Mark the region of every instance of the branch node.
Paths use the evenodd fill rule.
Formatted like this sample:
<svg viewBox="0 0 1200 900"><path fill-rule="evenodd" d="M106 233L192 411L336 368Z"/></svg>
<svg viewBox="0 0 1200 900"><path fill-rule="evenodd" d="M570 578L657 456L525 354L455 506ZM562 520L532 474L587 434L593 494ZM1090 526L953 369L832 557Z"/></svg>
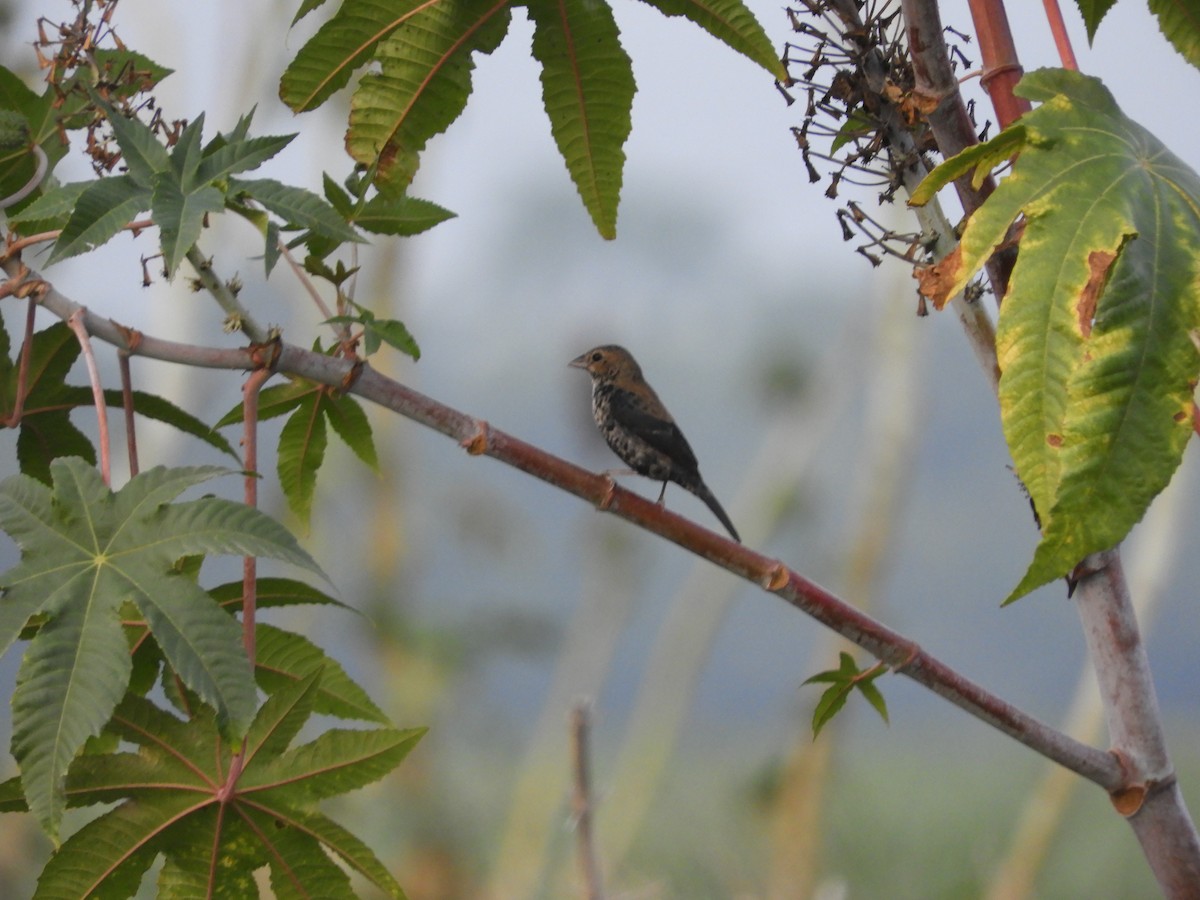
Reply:
<svg viewBox="0 0 1200 900"><path fill-rule="evenodd" d="M249 354L252 365L256 369L264 369L274 370L282 353L283 345L280 335L276 334L266 343L252 343L249 348Z"/></svg>
<svg viewBox="0 0 1200 900"><path fill-rule="evenodd" d="M596 505L598 510L605 511L609 510L615 498L615 494L617 487L617 483L611 475L606 473L602 476L605 480L605 488Z"/></svg>
<svg viewBox="0 0 1200 900"><path fill-rule="evenodd" d="M1140 783L1126 786L1110 792L1110 800L1115 810L1123 817L1129 818L1136 814L1142 807L1148 793L1148 788L1146 784Z"/></svg>
<svg viewBox="0 0 1200 900"><path fill-rule="evenodd" d="M485 454L489 450L490 432L490 426L484 419L474 419L475 430L472 434L460 441L460 446L464 448L469 455L476 456Z"/></svg>
<svg viewBox="0 0 1200 900"><path fill-rule="evenodd" d="M353 363L346 373L342 380L339 390L344 393L350 391L354 385L359 379L364 371L365 361L361 359L354 359Z"/></svg>
<svg viewBox="0 0 1200 900"><path fill-rule="evenodd" d="M113 323L121 335L124 346L118 349L120 354L127 356L136 354L143 341L143 334L139 330L123 325L114 321Z"/></svg>
<svg viewBox="0 0 1200 900"><path fill-rule="evenodd" d="M911 666L922 653L920 645L914 642L905 642L904 646L908 651L904 659L899 663L891 666L893 673L899 673Z"/></svg>
<svg viewBox="0 0 1200 900"><path fill-rule="evenodd" d="M784 588L789 583L791 576L790 571L782 562L776 561L774 565L763 573L758 580L766 591L777 592Z"/></svg>

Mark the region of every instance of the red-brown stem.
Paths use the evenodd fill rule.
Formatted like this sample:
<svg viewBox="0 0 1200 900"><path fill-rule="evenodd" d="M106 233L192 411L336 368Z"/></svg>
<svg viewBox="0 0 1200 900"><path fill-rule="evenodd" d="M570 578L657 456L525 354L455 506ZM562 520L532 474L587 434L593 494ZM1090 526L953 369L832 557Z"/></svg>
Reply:
<svg viewBox="0 0 1200 900"><path fill-rule="evenodd" d="M257 508L258 465L257 452L258 397L262 386L273 374L269 368L260 368L251 373L243 386L244 458L245 477L244 482L244 503L251 508ZM246 556L243 563L243 599L242 608L244 645L252 667L256 659L256 556Z"/></svg>
<svg viewBox="0 0 1200 900"><path fill-rule="evenodd" d="M131 377L129 358L129 352L118 352L119 371L121 379L124 420L127 442L128 463L131 477L138 474L139 468Z"/></svg>
<svg viewBox="0 0 1200 900"><path fill-rule="evenodd" d="M23 416L23 409L28 389L28 379L36 310L37 306L36 299L32 296L27 299L27 313L24 336L20 358L18 364L18 376L13 409L5 424L9 427L17 427L20 423Z"/></svg>
<svg viewBox="0 0 1200 900"><path fill-rule="evenodd" d="M15 240L5 245L3 255L6 259L11 256L15 256L27 247L56 240L61 234L61 229L36 234ZM120 229L133 232L135 237L141 230L151 227L155 224L153 220L148 218L131 222Z"/></svg>
<svg viewBox="0 0 1200 900"><path fill-rule="evenodd" d="M1044 6L1047 18L1063 68L1074 71L1078 71L1078 65L1068 33L1058 0L1044 0Z"/></svg>
<svg viewBox="0 0 1200 900"><path fill-rule="evenodd" d="M88 314L84 307L79 307L67 317L67 323L77 337L82 349L91 384L98 422L100 458L100 467L103 480L107 486L111 487L110 437L105 399L94 354L92 350L88 329L84 321Z"/></svg>
<svg viewBox="0 0 1200 900"><path fill-rule="evenodd" d="M999 126L1005 128L1032 107L1029 101L1015 96L1013 88L1022 76L1023 70L1019 62L1003 0L968 0L983 62L982 85L989 95L997 115Z"/></svg>
<svg viewBox="0 0 1200 900"><path fill-rule="evenodd" d="M151 357L213 368L255 369L268 368L344 389L455 439L469 454L490 456L636 524L768 590L944 698L1038 752L1111 792L1127 787L1128 776L1113 755L1071 739L978 686L913 643L774 559L731 541L613 483L610 477L592 473L423 395L371 369L364 361L355 363L287 344L257 345L238 350L203 348L142 336L132 345L128 330L103 317L92 315L48 284L41 298L42 306L63 319L78 313L90 333L120 348ZM20 275L19 261L3 262L11 277Z"/></svg>

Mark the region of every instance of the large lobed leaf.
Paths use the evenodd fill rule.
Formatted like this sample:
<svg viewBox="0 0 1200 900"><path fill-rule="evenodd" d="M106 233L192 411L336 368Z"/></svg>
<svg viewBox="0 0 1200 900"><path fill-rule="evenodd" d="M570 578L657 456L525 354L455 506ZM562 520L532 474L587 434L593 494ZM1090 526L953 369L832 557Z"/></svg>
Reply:
<svg viewBox="0 0 1200 900"><path fill-rule="evenodd" d="M10 646L33 615L46 616L22 662L13 703L13 748L30 806L50 835L56 834L64 804L63 784L68 765L89 737L97 735L130 683L130 659L119 615L122 603L132 601L142 613L168 662L187 686L216 710L221 726L234 735L244 733L255 710L256 692L238 626L193 580L177 572L175 561L190 554L242 554L278 558L319 572L315 564L284 528L257 510L214 497L173 504L179 493L227 471L212 467L153 469L138 475L115 494L106 487L95 469L77 457L51 463L52 488L22 474L0 482L0 525L21 548L21 562L0 576L0 652Z"/></svg>
<svg viewBox="0 0 1200 900"><path fill-rule="evenodd" d="M362 78L352 98L346 145L351 156L366 167L375 183L388 197L400 197L416 173L420 155L430 138L444 131L462 112L472 89L473 53L491 53L505 35L513 6L526 6L535 27L533 54L542 67L543 98L555 141L591 217L602 235L613 237L624 161L623 147L629 132L634 83L629 59L622 48L610 6L600 0L400 0L347 0L301 49L281 79L280 95L297 112L315 108L348 83L354 72L371 61L378 68ZM787 75L772 43L742 0L649 0L664 15L685 17L783 80ZM305 3L296 20L319 4Z"/></svg>
<svg viewBox="0 0 1200 900"><path fill-rule="evenodd" d="M1020 152L1012 173L966 225L959 259L949 261L941 296L954 295L980 269L1020 215L1025 218L1019 256L998 322L997 351L1001 367L1000 402L1005 435L1018 472L1042 521L1043 536L1028 570L1006 603L1066 573L1087 554L1110 548L1122 540L1174 473L1193 428L1193 389L1200 362L1191 334L1200 324L1200 178L1147 131L1125 115L1098 80L1063 70L1042 70L1025 76L1017 92L1042 104L993 141ZM917 200L971 168L980 159L980 151L947 162L931 175Z"/></svg>
<svg viewBox="0 0 1200 900"><path fill-rule="evenodd" d="M35 897L130 896L157 855L166 857L157 884L160 896L247 897L258 895L253 872L267 866L275 897L354 898L346 873L332 858L359 873L388 896L404 897L399 885L364 843L316 809L316 800L369 784L396 767L424 734L422 729L400 730L386 727L354 732L333 731L308 745L290 747L314 711L323 671L319 668L275 692L262 706L246 734L242 776L231 790L227 775L240 742L231 744L220 732L212 715L202 709L184 722L141 697L127 697L114 712L108 733L138 747L138 753L82 756L72 768L69 783L72 804L119 803L68 838L43 871ZM0 785L0 800L5 809L17 807L11 784Z"/></svg>

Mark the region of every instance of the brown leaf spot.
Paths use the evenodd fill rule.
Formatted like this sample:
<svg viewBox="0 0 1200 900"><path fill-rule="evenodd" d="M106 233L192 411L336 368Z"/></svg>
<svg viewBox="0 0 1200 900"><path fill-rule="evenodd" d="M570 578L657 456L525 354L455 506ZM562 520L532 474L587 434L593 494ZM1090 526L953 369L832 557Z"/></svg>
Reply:
<svg viewBox="0 0 1200 900"><path fill-rule="evenodd" d="M1117 253L1105 250L1093 250L1088 257L1088 265L1089 271L1088 280L1080 294L1076 309L1080 330L1084 339L1089 338L1098 300L1107 282L1112 265L1117 257Z"/></svg>
<svg viewBox="0 0 1200 900"><path fill-rule="evenodd" d="M1063 438L1061 434L1051 433L1046 435L1046 441L1049 446L1056 448L1062 447L1063 442Z"/></svg>
<svg viewBox="0 0 1200 900"><path fill-rule="evenodd" d="M918 292L932 301L936 309L941 310L950 299L950 292L962 267L961 246L956 246L953 250L936 263L926 266L918 266L914 268L914 276L918 281Z"/></svg>

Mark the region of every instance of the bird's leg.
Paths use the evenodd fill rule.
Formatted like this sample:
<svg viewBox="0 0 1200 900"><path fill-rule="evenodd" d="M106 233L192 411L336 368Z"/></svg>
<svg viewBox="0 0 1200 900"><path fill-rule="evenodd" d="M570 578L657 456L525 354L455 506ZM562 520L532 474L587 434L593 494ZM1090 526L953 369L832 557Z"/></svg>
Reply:
<svg viewBox="0 0 1200 900"><path fill-rule="evenodd" d="M657 502L660 506L664 505L665 493L667 486L669 482L664 481L660 495Z"/></svg>

